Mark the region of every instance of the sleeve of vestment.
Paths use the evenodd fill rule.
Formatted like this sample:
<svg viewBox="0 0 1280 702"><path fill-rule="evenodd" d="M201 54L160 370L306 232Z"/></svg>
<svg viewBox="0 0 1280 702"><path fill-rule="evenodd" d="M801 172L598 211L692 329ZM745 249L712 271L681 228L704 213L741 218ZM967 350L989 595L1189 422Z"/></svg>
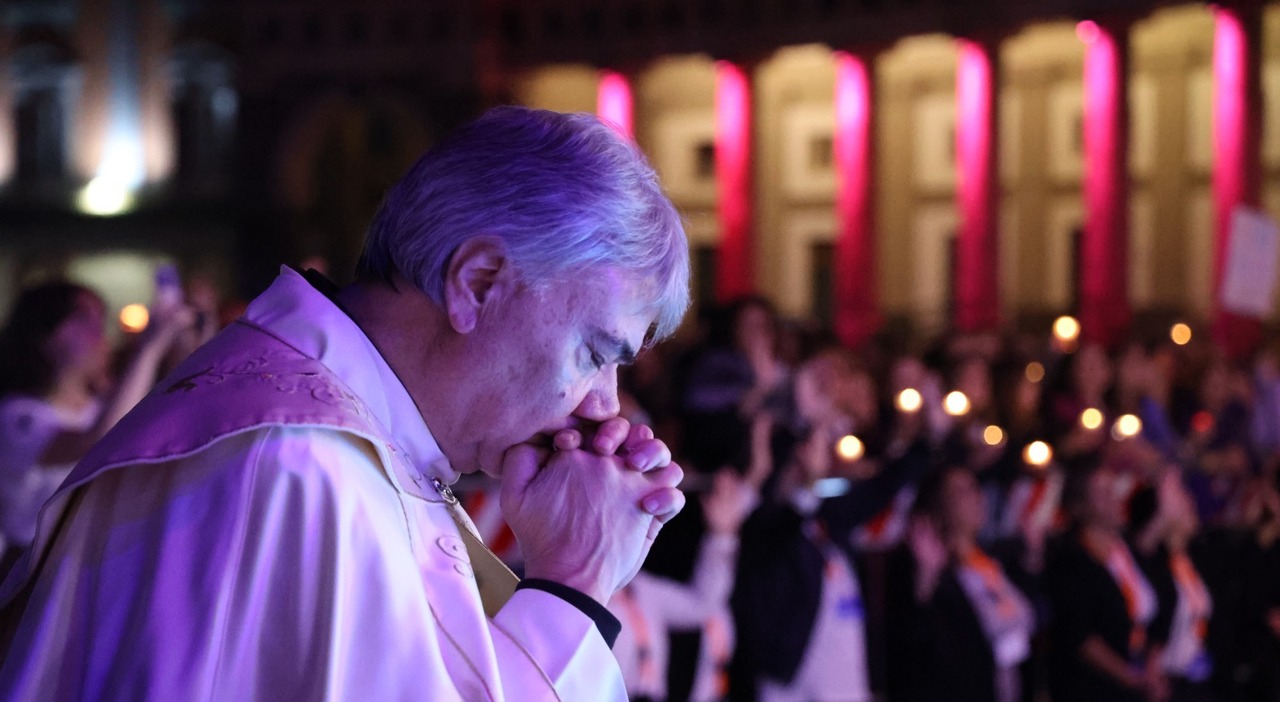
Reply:
<svg viewBox="0 0 1280 702"><path fill-rule="evenodd" d="M226 438L196 454L163 464L126 466L101 475L78 494L36 579L0 676L1 699L384 700L624 700L620 673L594 623L571 605L543 592L518 593L495 620L488 620L447 557L432 553L449 533L410 529L411 503L391 487L369 442L335 430L277 427ZM431 584L451 573L460 584L449 590ZM444 621L474 622L474 626L443 626Z"/></svg>

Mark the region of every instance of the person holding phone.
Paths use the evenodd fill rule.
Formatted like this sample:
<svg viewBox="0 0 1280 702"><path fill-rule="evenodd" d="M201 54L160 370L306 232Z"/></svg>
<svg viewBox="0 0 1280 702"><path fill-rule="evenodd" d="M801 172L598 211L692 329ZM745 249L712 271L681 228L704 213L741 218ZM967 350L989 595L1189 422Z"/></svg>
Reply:
<svg viewBox="0 0 1280 702"><path fill-rule="evenodd" d="M5 573L34 539L38 511L92 445L150 390L161 363L178 336L193 323L194 317L180 302L155 316L133 345L119 375L110 372L110 348L106 338L104 301L92 290L79 284L57 281L27 289L20 294L0 335L0 531L7 545L0 568Z"/></svg>

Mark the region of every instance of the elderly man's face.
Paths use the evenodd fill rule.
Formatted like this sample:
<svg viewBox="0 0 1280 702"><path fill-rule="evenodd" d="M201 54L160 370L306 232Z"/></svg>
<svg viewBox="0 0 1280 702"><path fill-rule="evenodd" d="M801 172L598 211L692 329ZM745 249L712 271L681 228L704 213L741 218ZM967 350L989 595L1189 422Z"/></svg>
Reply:
<svg viewBox="0 0 1280 702"><path fill-rule="evenodd" d="M618 414L617 379L619 366L630 362L640 349L654 316L639 303L635 285L610 269L579 275L539 293L523 287L483 319L480 340L480 383L471 412L468 431L473 431L478 444L477 457L480 469L492 475L499 474L502 456L509 447L577 424L582 420L599 422Z"/></svg>

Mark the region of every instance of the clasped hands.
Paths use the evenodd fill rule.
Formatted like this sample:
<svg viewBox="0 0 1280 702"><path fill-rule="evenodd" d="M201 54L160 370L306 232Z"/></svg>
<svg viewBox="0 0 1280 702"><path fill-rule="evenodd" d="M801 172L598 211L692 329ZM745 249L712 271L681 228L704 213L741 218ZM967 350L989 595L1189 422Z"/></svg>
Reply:
<svg viewBox="0 0 1280 702"><path fill-rule="evenodd" d="M553 436L551 448L522 443L509 449L503 459L501 501L503 514L520 544L526 563L525 577L551 580L580 590L603 604L636 575L661 527L679 512L686 500L677 487L684 473L671 459L670 451L646 425L632 425L623 418L612 418L590 431L566 428Z"/></svg>

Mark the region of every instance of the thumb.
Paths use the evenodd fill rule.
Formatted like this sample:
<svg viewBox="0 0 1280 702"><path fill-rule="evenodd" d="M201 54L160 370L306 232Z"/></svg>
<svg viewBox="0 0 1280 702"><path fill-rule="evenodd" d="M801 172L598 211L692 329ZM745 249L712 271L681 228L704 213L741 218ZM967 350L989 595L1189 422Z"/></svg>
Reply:
<svg viewBox="0 0 1280 702"><path fill-rule="evenodd" d="M528 444L517 444L507 450L502 459L501 486L501 504L504 512L508 512L508 505L518 504L529 485L536 476L549 455L550 451Z"/></svg>

